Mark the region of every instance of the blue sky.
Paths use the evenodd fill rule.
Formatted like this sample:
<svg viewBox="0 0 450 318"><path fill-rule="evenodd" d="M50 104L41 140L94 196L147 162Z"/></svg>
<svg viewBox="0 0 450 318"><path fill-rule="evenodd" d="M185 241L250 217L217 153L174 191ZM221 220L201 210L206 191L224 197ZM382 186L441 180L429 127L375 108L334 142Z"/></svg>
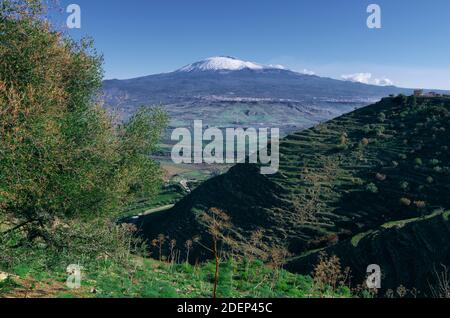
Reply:
<svg viewBox="0 0 450 318"><path fill-rule="evenodd" d="M298 71L309 70L318 75L336 78L359 73L370 73L372 77L362 76L364 80L389 79L399 86L450 89L450 1L446 0L339 0L156 0L60 0L63 7L71 3L80 4L82 28L69 30L69 34L77 38L86 35L92 36L99 51L105 55L105 78L129 78L170 71L210 56L227 55L264 64L280 64ZM382 11L382 29L368 29L366 23L367 16L366 9L370 3L380 4ZM68 14L62 11L56 24L60 27Z"/></svg>

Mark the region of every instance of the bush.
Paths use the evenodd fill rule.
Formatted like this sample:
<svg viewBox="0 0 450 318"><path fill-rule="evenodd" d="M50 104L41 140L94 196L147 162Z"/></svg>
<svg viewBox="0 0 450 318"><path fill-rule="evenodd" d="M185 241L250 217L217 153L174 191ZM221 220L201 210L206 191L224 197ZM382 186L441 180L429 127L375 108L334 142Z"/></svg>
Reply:
<svg viewBox="0 0 450 318"><path fill-rule="evenodd" d="M97 267L106 262L126 268L131 264L131 253L144 255L145 251L143 243L140 239L135 237L136 228L128 225L118 225L107 220L97 220L83 223L78 221L72 221L65 224L56 222L49 227L42 231L46 239L36 239L31 241L21 232L13 232L5 236L0 237L0 268L7 271L26 276L31 273L36 279L46 273L53 271L64 272L69 264L80 264L90 271L95 271Z"/></svg>
<svg viewBox="0 0 450 318"><path fill-rule="evenodd" d="M386 115L382 112L378 115L378 121L382 123L384 123L386 119Z"/></svg>
<svg viewBox="0 0 450 318"><path fill-rule="evenodd" d="M426 207L426 202L424 201L414 201L414 205L419 209L422 209Z"/></svg>
<svg viewBox="0 0 450 318"><path fill-rule="evenodd" d="M404 181L400 183L400 188L404 191L408 190L409 188L409 183L405 181Z"/></svg>
<svg viewBox="0 0 450 318"><path fill-rule="evenodd" d="M367 185L366 190L370 192L376 194L374 193L378 193L378 187L373 183L371 183Z"/></svg>
<svg viewBox="0 0 450 318"><path fill-rule="evenodd" d="M319 255L318 262L315 266L312 275L313 277L314 287L319 293L324 294L330 291L334 291L341 287L345 286L347 282L348 274L349 269L343 270L341 266L340 260L336 255L329 256L324 252L320 252Z"/></svg>
<svg viewBox="0 0 450 318"><path fill-rule="evenodd" d="M410 199L406 198L401 198L400 201L401 204L406 206L410 206L412 202L411 201Z"/></svg>
<svg viewBox="0 0 450 318"><path fill-rule="evenodd" d="M433 172L434 171L438 173L441 173L443 170L443 168L439 166L437 166L433 168Z"/></svg>
<svg viewBox="0 0 450 318"><path fill-rule="evenodd" d="M430 161L430 165L435 166L439 164L441 162L437 159L431 159Z"/></svg>
<svg viewBox="0 0 450 318"><path fill-rule="evenodd" d="M383 135L385 131L385 127L384 126L380 126L376 128L376 134L377 136L381 136Z"/></svg>
<svg viewBox="0 0 450 318"><path fill-rule="evenodd" d="M362 146L367 146L369 144L369 140L367 138L363 138L361 141Z"/></svg>

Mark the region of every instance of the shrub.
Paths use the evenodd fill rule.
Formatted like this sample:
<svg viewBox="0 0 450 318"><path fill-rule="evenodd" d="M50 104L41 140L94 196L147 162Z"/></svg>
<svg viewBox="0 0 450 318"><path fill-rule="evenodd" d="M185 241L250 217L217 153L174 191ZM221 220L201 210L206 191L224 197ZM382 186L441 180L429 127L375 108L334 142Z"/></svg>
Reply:
<svg viewBox="0 0 450 318"><path fill-rule="evenodd" d="M376 194L374 193L378 193L378 191L379 191L377 186L373 183L371 183L367 185L366 190L370 192Z"/></svg>
<svg viewBox="0 0 450 318"><path fill-rule="evenodd" d="M402 94L399 94L396 98L396 102L397 102L403 105L404 106L406 106L408 101L408 97Z"/></svg>
<svg viewBox="0 0 450 318"><path fill-rule="evenodd" d="M339 141L340 142L336 145L336 149L339 150L347 150L348 148L348 140L347 135L348 134L344 133L340 136Z"/></svg>
<svg viewBox="0 0 450 318"><path fill-rule="evenodd" d="M414 201L414 204L417 208L422 209L426 207L426 202L424 201Z"/></svg>
<svg viewBox="0 0 450 318"><path fill-rule="evenodd" d="M441 264L442 268L439 272L435 267L434 270L434 280L433 278L434 283L431 287L431 291L433 296L433 298L437 298L450 299L450 277L449 270L447 266L443 264Z"/></svg>
<svg viewBox="0 0 450 318"><path fill-rule="evenodd" d="M417 105L417 97L414 95L410 97L410 104L412 107L416 107Z"/></svg>
<svg viewBox="0 0 450 318"><path fill-rule="evenodd" d="M346 282L349 277L349 269L345 269L343 272L340 262L340 260L336 255L329 256L324 252L320 252L319 257L319 261L315 266L312 274L314 283L314 287L321 293L325 293L331 289L331 291L335 291L339 287L345 286Z"/></svg>
<svg viewBox="0 0 450 318"><path fill-rule="evenodd" d="M401 204L406 206L410 206L412 202L411 201L410 199L406 198L401 198L400 201Z"/></svg>
<svg viewBox="0 0 450 318"><path fill-rule="evenodd" d="M430 161L430 165L435 166L439 164L441 162L437 159L431 159Z"/></svg>
<svg viewBox="0 0 450 318"><path fill-rule="evenodd" d="M385 113L381 112L378 116L378 120L379 122L384 123L386 119L386 117Z"/></svg>
<svg viewBox="0 0 450 318"><path fill-rule="evenodd" d="M384 126L380 126L376 128L376 134L377 136L381 136L383 135L385 131L385 127Z"/></svg>
<svg viewBox="0 0 450 318"><path fill-rule="evenodd" d="M408 190L409 186L409 183L405 181L404 181L400 183L400 188L405 191Z"/></svg>
<svg viewBox="0 0 450 318"><path fill-rule="evenodd" d="M361 143L363 146L367 146L369 144L369 140L367 138L363 138L361 141Z"/></svg>
<svg viewBox="0 0 450 318"><path fill-rule="evenodd" d="M443 170L443 168L439 166L437 166L433 168L434 171L438 173L441 173Z"/></svg>

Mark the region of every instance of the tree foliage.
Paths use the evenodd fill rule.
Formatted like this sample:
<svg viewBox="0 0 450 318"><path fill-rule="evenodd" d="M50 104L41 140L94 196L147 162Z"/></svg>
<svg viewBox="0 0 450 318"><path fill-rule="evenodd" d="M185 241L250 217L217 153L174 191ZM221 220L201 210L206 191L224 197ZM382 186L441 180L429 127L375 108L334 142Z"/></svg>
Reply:
<svg viewBox="0 0 450 318"><path fill-rule="evenodd" d="M63 33L54 30L43 16L46 12L40 0L2 0L0 15L0 218L14 225L25 223L41 227L52 223L57 219L69 220L76 218L86 219L114 215L125 204L138 196L151 195L158 189L160 180L159 166L147 156L154 149L167 120L165 113L160 108L143 108L127 123L119 124L101 107L100 96L102 76L102 58L95 50L91 40L74 41Z"/></svg>

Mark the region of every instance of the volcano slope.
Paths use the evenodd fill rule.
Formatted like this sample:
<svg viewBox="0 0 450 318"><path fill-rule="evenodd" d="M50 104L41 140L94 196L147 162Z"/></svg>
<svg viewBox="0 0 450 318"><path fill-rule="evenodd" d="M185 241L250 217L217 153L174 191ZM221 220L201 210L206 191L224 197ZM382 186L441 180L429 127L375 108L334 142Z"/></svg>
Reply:
<svg viewBox="0 0 450 318"><path fill-rule="evenodd" d="M339 256L343 265L350 267L356 281L363 282L368 264L379 264L383 271L384 287L393 288L401 284L426 290L434 268L450 263L448 208L450 210L450 162L449 147L450 97L408 97L402 95L383 99L379 102L310 129L290 135L282 140L280 147L280 171L276 175L268 176L260 175L258 165L238 164L227 173L209 180L201 185L169 211L147 216L137 222L143 236L151 240L161 233L182 243L195 237L208 243L208 232L201 216L212 207L220 209L230 217L231 226L227 230L227 235L233 243L231 249L237 252L264 255L263 251L285 246L293 256L286 266L294 272L309 273L320 251L326 251ZM196 259L210 257L206 250L198 247L191 256Z"/></svg>

